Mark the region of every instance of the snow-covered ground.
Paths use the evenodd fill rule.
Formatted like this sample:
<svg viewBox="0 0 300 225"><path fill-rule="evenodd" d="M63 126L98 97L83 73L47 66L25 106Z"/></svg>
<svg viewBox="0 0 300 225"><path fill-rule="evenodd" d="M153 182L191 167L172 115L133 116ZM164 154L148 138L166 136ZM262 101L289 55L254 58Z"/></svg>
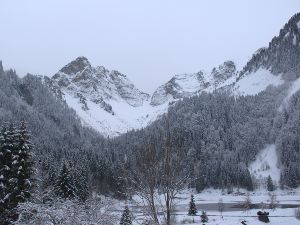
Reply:
<svg viewBox="0 0 300 225"><path fill-rule="evenodd" d="M207 189L198 194L194 189L188 189L181 192L176 199L176 210L174 220L175 220L174 225L188 224L202 224L200 218L201 210L206 210L209 220L209 222L205 225L230 225L241 224L241 221L246 220L248 225L258 225L265 224L258 220L256 214L262 202L264 202L267 207L270 202L269 192L265 190L250 192L249 193L252 204L255 204L256 209L252 209L246 212L241 206L244 201L248 192L242 189L238 192L237 188L232 194L226 194L226 191L211 189ZM266 209L270 214L270 224L275 225L280 225L288 223L290 225L299 225L300 221L295 218L295 207L300 206L300 189L294 190L277 190L271 193L275 194L278 206L275 210ZM144 217L137 206L141 204L141 200L135 196L133 201L127 202L134 215L133 225L143 224L142 223ZM193 193L198 212L198 215L194 217L195 223L193 223L193 217L187 215L191 193L192 195ZM223 214L223 220L218 209L218 203L221 198L225 207ZM121 211L123 208L125 203L121 203L123 204L117 206ZM207 208L211 208L208 211Z"/></svg>
<svg viewBox="0 0 300 225"><path fill-rule="evenodd" d="M234 90L235 88L236 95L254 95L264 90L269 86L271 85L276 86L278 86L284 83L282 79L281 75L274 75L268 70L264 69L260 69L255 72L245 74L240 80L236 82L235 86Z"/></svg>
<svg viewBox="0 0 300 225"><path fill-rule="evenodd" d="M257 179L261 180L265 179L266 180L269 175L270 175L272 179L275 184L278 184L280 179L280 171L278 158L276 150L275 144L272 144L267 146L263 149L261 151L257 156L255 161L249 165L249 170L251 174L251 175Z"/></svg>
<svg viewBox="0 0 300 225"><path fill-rule="evenodd" d="M64 98L67 104L74 109L84 125L89 126L99 131L106 136L116 136L126 132L133 129L139 129L146 126L150 123L156 120L158 116L164 114L168 109L169 102L167 102L158 106L151 106L150 102L146 102L143 106L133 107L128 104L121 98L109 101L106 101L113 107L114 115L104 110L95 103L89 100L86 101L89 108L89 110L84 110L79 102L79 99L66 92L64 94Z"/></svg>
<svg viewBox="0 0 300 225"><path fill-rule="evenodd" d="M209 221L206 223L201 223L200 216L195 216L193 224L193 218L186 215L178 216L175 223L180 224L197 225L195 224L218 225L242 225L241 221L246 221L246 225L261 225L265 223L259 221L256 215L258 210L251 210L247 212L238 211L234 212L223 212L223 219L219 213L213 213L213 215L208 215ZM300 220L297 220L294 216L294 209L278 209L274 211L267 211L271 213L269 219L271 225L282 225L286 224L293 225L300 225Z"/></svg>

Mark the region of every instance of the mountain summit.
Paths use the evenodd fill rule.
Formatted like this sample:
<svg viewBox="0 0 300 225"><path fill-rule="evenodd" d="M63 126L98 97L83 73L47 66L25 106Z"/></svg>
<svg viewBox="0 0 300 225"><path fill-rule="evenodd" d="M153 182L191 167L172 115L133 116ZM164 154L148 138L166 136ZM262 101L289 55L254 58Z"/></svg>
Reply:
<svg viewBox="0 0 300 225"><path fill-rule="evenodd" d="M179 74L174 76L167 82L158 87L152 95L146 93L136 88L124 74L114 70L109 70L102 66L93 67L86 57L79 57L62 68L50 79L46 77L45 82L57 96L66 101L69 106L75 110L85 125L91 126L106 136L115 136L132 129L138 129L146 126L155 120L162 114L167 112L169 105L176 101L185 97L189 97L203 92L224 91L236 95L255 95L264 90L270 85L277 86L287 82L297 82L300 72L300 14L298 13L290 19L280 31L279 36L273 38L267 48L262 48L255 52L249 62L245 65L241 71L237 71L237 67L233 61L227 61L207 72L201 70L197 73L183 74ZM300 89L296 86L295 90Z"/></svg>
<svg viewBox="0 0 300 225"><path fill-rule="evenodd" d="M230 87L235 80L236 70L235 64L231 61L227 61L212 70L209 74L202 71L197 73L176 75L171 78L168 82L158 87L152 96L136 88L124 74L114 70L109 70L102 66L93 67L86 57L81 56L69 63L57 72L51 79L46 78L45 82L58 97L66 102L69 106L75 110L85 125L91 126L106 136L113 136L118 135L132 129L137 129L146 126L155 120L160 115L168 111L169 104L184 97L188 97L204 91L210 92L225 86Z"/></svg>

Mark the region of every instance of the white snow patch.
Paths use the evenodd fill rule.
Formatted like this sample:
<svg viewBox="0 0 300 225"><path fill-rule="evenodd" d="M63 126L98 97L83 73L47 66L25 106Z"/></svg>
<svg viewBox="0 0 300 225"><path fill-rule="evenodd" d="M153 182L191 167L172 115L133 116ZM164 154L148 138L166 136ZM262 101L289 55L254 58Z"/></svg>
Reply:
<svg viewBox="0 0 300 225"><path fill-rule="evenodd" d="M253 73L247 74L238 81L237 82L235 86L235 91L237 95L255 95L265 90L268 86L272 85L274 86L278 86L284 83L282 79L281 75L274 75L268 70L264 69L260 69Z"/></svg>
<svg viewBox="0 0 300 225"><path fill-rule="evenodd" d="M64 96L66 102L70 107L74 109L81 120L83 125L90 126L106 136L116 136L126 132L133 129L139 129L146 126L150 123L154 121L160 115L167 112L168 106L168 102L164 104L154 107L149 104L149 101L142 106L138 107L134 107L130 105L122 99L115 99L107 102L112 106L115 116L105 110L95 103L91 101L87 100L86 102L89 109L87 110L83 110L80 103L78 98L74 97L66 92L65 91Z"/></svg>
<svg viewBox="0 0 300 225"><path fill-rule="evenodd" d="M287 32L284 37L285 38L287 38L290 34L290 32Z"/></svg>
<svg viewBox="0 0 300 225"><path fill-rule="evenodd" d="M300 21L298 21L297 25L300 30Z"/></svg>
<svg viewBox="0 0 300 225"><path fill-rule="evenodd" d="M184 92L193 93L199 91L199 90L201 87L201 80L200 82L196 74L183 74L181 75L177 75L174 77L176 80L176 84L180 86L181 90L177 90L180 92Z"/></svg>
<svg viewBox="0 0 300 225"><path fill-rule="evenodd" d="M278 183L280 179L280 169L278 166L278 158L276 150L275 144L270 144L272 145L269 145L260 152L257 156L256 160L252 163L250 164L249 168L250 174L259 180L264 180L270 175L274 183Z"/></svg>
<svg viewBox="0 0 300 225"><path fill-rule="evenodd" d="M296 92L300 90L300 78L299 78L295 80L290 87L288 91L288 93L286 97L284 99L280 107L279 106L279 111L280 111L287 105L289 100Z"/></svg>
<svg viewBox="0 0 300 225"><path fill-rule="evenodd" d="M295 34L293 37L293 45L296 45L297 43L297 38Z"/></svg>
<svg viewBox="0 0 300 225"><path fill-rule="evenodd" d="M288 94L286 98L286 100L287 100L299 90L300 90L300 78L298 78L298 79L294 81L288 92Z"/></svg>

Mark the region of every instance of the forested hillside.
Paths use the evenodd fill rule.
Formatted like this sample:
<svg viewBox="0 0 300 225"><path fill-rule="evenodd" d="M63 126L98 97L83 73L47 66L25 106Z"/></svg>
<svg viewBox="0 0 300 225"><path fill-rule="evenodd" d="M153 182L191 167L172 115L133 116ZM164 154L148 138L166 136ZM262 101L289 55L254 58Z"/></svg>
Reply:
<svg viewBox="0 0 300 225"><path fill-rule="evenodd" d="M282 175L281 182L282 187L286 185L294 188L299 185L299 146L297 141L299 137L298 125L299 121L299 93L293 96L288 107L283 109L279 110L286 93L286 85L277 88L271 87L257 95L236 98L223 92L217 92L210 94L205 93L189 98L184 99L170 108L168 114L145 129L131 132L113 140L114 148L132 155L128 159L135 159L136 149L146 149L150 139L158 149L163 149L168 129L171 133L171 146L175 149L179 149L184 153L181 159L190 168L191 182L199 191L206 187L225 188L229 189L233 186L239 186L252 190L255 186L252 181L248 168L249 164L254 161L259 151L264 148L267 144L276 143L278 153L281 160Z"/></svg>
<svg viewBox="0 0 300 225"><path fill-rule="evenodd" d="M189 166L190 180L190 185L196 187L199 191L206 187L227 188L238 186L250 189L254 188L248 168L249 163L253 161L258 153L265 145L275 143L281 160L282 177L281 184L293 187L299 186L299 131L298 127L300 111L299 106L299 93L295 94L289 101L288 107L282 107L282 103L287 93L288 83L277 88L271 87L255 96L241 96L237 98L225 92L203 93L193 97L182 99L169 109L168 113L146 128L129 132L121 136L111 139L105 139L95 131L82 126L74 111L70 109L62 102L54 97L38 76L28 75L20 80L13 70L5 71L1 70L1 110L0 119L2 124L17 121L26 120L35 145L35 152L36 165L45 187L52 186L64 161L69 162L77 173L83 173L90 190L97 190L101 192L118 192L122 182L119 178L124 171L123 166L136 164L136 156L153 144L157 150L157 154L162 154L166 139L166 134L170 131L172 148L180 150L184 163ZM132 170L137 169L132 166Z"/></svg>
<svg viewBox="0 0 300 225"><path fill-rule="evenodd" d="M112 163L111 151L104 148L104 138L98 133L92 129L83 127L75 112L64 103L54 97L53 95L43 83L41 78L29 74L21 79L19 78L14 70L3 71L1 63L0 78L0 124L3 125L13 123L16 125L23 120L28 124L28 129L31 133L32 141L35 145L34 154L35 167L37 170L37 177L40 182L41 188L52 186L55 181L57 175L61 168L64 160L72 165L73 170L80 174L84 172L84 178L88 181L90 190L96 190L106 192L109 190L113 192L115 184L114 178L111 174L114 169Z"/></svg>

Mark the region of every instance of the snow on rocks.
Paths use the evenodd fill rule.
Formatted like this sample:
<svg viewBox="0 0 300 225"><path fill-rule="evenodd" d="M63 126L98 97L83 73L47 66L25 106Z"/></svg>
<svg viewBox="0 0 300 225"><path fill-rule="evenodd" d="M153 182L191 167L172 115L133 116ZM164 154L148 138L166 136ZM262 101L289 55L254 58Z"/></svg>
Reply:
<svg viewBox="0 0 300 225"><path fill-rule="evenodd" d="M156 89L152 96L137 89L124 74L114 70L110 71L102 66L93 67L85 57L79 57L64 67L50 79L45 79L45 82L56 95L67 103L69 107L73 108L82 121L83 125L92 127L105 136L117 136L133 129L139 129L148 125L154 121L161 115L167 112L169 105L184 97L188 97L203 92L212 92L216 90L223 90L236 95L254 95L266 89L269 85L278 86L284 82L280 75L275 76L269 71L264 69L260 69L255 72L247 73L240 79L236 82L237 71L235 63L231 61L227 61L215 68L209 73L201 71L197 73L176 75L167 82Z"/></svg>

